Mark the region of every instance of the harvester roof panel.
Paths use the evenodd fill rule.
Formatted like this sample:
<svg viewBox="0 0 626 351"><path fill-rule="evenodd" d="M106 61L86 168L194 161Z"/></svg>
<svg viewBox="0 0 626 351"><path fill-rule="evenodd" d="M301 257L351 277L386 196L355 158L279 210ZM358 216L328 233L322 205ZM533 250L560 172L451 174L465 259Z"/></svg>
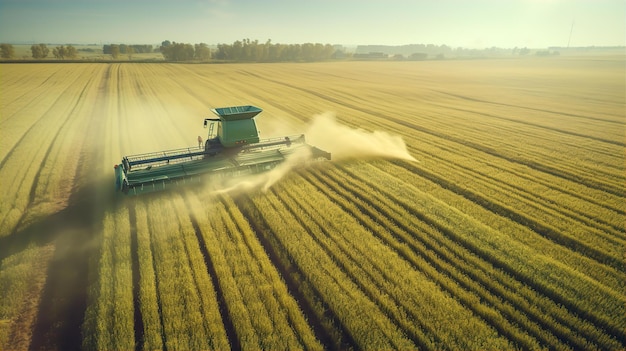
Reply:
<svg viewBox="0 0 626 351"><path fill-rule="evenodd" d="M250 119L254 117L262 111L262 109L255 106L249 105L241 106L225 107L212 109L212 112L219 116L223 121L230 121L246 119Z"/></svg>

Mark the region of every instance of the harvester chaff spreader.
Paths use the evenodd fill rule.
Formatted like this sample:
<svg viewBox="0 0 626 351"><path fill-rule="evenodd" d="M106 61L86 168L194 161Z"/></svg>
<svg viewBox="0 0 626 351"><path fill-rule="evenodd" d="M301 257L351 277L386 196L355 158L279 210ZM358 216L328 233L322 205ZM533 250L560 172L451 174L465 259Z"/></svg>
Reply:
<svg viewBox="0 0 626 351"><path fill-rule="evenodd" d="M308 158L312 160L325 159L330 160L331 154L306 143L304 134L261 140L254 119L263 109L249 105L211 109L217 118L204 118L204 127L208 129L208 135L204 146L185 148L123 157L121 164L115 165L116 190L128 194L136 194L163 190L176 185L201 182L204 178L215 177L226 178L269 171L282 163L292 154L303 149L308 150Z"/></svg>

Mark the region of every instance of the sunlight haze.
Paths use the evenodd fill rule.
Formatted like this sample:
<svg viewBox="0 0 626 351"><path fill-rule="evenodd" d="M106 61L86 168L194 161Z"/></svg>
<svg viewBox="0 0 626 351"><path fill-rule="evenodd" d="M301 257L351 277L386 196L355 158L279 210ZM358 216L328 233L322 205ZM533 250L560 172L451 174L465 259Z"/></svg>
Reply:
<svg viewBox="0 0 626 351"><path fill-rule="evenodd" d="M625 23L626 3L622 0L513 0L509 1L481 0L470 1L458 0L427 1L391 0L294 1L280 0L255 1L247 0L188 0L178 1L158 0L154 1L38 0L0 0L0 42L17 43L53 43L98 44L107 43L156 44L166 40L189 43L229 43L246 38L289 44L310 42L349 45L369 44L398 45L419 43L473 48L504 47L524 47L575 46L625 46Z"/></svg>

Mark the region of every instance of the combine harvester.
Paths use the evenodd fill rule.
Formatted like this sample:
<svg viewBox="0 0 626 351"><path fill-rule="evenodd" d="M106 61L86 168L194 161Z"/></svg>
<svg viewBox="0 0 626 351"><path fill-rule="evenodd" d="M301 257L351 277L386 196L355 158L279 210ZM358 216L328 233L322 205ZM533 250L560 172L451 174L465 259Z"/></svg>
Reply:
<svg viewBox="0 0 626 351"><path fill-rule="evenodd" d="M210 110L219 118L208 118L204 120L204 128L210 127L203 151L196 147L157 152L123 157L121 164L115 165L116 190L128 194L136 194L164 190L176 185L201 182L204 178L217 177L227 178L264 172L272 169L285 161L288 156L304 148L310 150L310 160L325 159L330 160L331 154L305 143L304 135L290 136L272 139L260 140L254 117L263 110L254 106L236 106L232 107L217 108Z"/></svg>

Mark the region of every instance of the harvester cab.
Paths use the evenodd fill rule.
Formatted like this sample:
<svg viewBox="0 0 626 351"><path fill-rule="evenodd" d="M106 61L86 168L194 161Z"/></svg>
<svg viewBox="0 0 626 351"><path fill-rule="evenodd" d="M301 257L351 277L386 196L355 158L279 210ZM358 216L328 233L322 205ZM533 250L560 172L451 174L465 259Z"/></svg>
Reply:
<svg viewBox="0 0 626 351"><path fill-rule="evenodd" d="M204 126L208 128L208 134L203 151L193 147L123 157L121 164L115 165L116 189L126 194L135 194L163 190L176 185L202 182L205 178L216 177L225 178L264 172L272 169L283 162L291 154L303 148L308 149L311 160L330 159L331 154L306 143L304 135L299 135L261 140L254 119L263 109L248 105L211 109L217 118L204 118Z"/></svg>
<svg viewBox="0 0 626 351"><path fill-rule="evenodd" d="M260 142L259 133L253 118L263 110L254 106L237 106L235 107L216 108L211 110L219 118L205 118L204 123L205 129L210 122L209 130L205 146L205 151L210 155L214 155L219 152L224 148L235 148L241 146L258 143Z"/></svg>

